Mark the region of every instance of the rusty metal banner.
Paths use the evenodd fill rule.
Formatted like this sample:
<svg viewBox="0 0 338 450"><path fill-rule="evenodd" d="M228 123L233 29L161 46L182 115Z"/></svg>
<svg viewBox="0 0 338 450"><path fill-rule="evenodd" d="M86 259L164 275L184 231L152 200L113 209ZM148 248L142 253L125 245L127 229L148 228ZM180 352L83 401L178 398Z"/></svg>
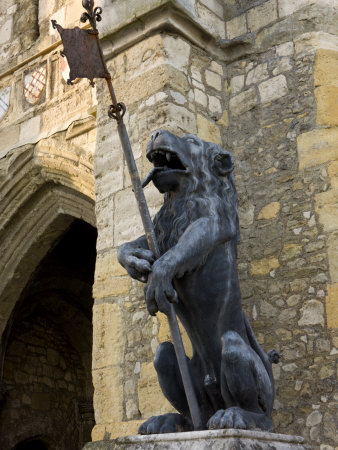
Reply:
<svg viewBox="0 0 338 450"><path fill-rule="evenodd" d="M91 85L93 85L93 78L109 78L110 75L102 61L97 37L98 33L96 30L86 30L76 27L73 29L65 29L54 20L52 20L53 28L56 28L60 35L63 43L64 48L61 54L67 58L68 63L70 70L69 78L66 83L71 84L77 78L89 78Z"/></svg>

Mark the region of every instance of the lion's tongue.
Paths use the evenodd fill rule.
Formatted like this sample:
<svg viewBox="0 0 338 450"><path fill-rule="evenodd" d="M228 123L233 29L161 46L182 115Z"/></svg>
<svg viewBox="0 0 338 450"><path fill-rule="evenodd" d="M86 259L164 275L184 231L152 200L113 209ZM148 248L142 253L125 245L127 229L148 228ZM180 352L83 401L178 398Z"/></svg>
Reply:
<svg viewBox="0 0 338 450"><path fill-rule="evenodd" d="M152 180L155 174L156 173L160 171L164 170L168 168L169 167L166 166L162 167L153 167L148 173L145 177L142 182L142 188L145 188Z"/></svg>

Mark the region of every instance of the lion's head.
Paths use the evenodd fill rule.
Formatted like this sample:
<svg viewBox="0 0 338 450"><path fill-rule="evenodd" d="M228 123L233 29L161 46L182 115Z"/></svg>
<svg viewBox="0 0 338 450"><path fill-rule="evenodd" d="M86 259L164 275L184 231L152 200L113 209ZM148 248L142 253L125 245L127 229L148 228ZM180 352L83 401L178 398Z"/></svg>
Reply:
<svg viewBox="0 0 338 450"><path fill-rule="evenodd" d="M200 217L213 215L216 220L220 220L227 214L235 214L237 224L237 197L233 173L234 163L233 156L216 144L203 141L194 135L188 134L183 137L179 137L165 130L157 130L152 136L147 148L147 158L155 165L151 173L151 179L159 191L165 194L164 205L154 219L157 237L162 252L174 245L190 223Z"/></svg>

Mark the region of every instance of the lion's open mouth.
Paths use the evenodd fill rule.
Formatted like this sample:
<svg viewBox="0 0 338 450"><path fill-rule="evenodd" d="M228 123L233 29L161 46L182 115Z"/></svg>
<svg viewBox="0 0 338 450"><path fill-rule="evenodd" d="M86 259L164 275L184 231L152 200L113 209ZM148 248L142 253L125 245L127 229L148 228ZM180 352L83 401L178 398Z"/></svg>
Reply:
<svg viewBox="0 0 338 450"><path fill-rule="evenodd" d="M148 156L148 158L152 163L156 167L163 167L164 170L179 170L186 171L186 167L182 163L177 154L166 150L157 149L152 151Z"/></svg>

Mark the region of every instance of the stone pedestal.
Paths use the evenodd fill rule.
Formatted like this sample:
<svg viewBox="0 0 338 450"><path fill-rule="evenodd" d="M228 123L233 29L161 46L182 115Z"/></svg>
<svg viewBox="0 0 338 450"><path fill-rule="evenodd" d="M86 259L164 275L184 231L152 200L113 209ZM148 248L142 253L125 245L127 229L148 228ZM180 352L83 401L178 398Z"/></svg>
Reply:
<svg viewBox="0 0 338 450"><path fill-rule="evenodd" d="M250 431L229 429L227 430L208 430L195 432L175 433L145 436L130 436L118 438L110 441L99 441L86 444L83 450L189 450L293 450L310 450L309 446L305 445L303 437L255 431Z"/></svg>

